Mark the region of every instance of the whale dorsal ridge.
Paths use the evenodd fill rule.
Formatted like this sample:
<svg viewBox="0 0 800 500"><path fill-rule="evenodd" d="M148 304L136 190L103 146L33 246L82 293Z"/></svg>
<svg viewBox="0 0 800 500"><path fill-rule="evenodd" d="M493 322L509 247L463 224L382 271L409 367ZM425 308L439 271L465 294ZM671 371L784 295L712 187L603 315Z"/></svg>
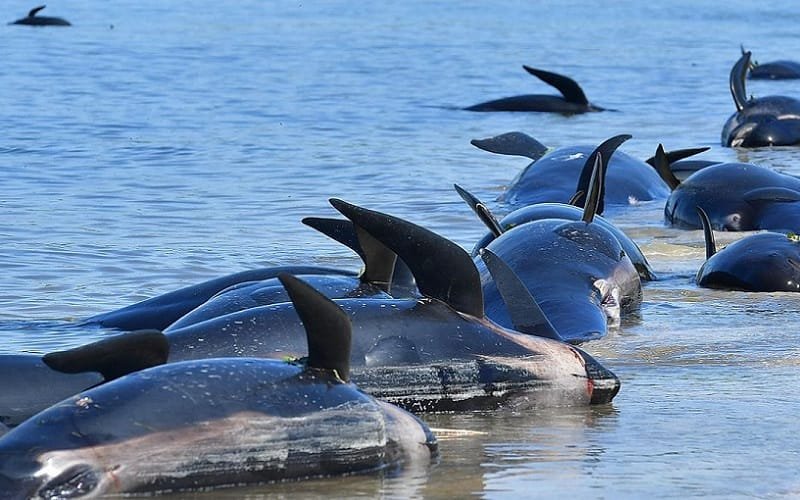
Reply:
<svg viewBox="0 0 800 500"><path fill-rule="evenodd" d="M30 10L28 14L28 17L34 17L39 11L43 10L46 6L47 5L40 5L42 6L38 6Z"/></svg>
<svg viewBox="0 0 800 500"><path fill-rule="evenodd" d="M366 232L354 225L351 221L328 218L306 217L302 222L349 248L359 255L362 260L364 267L360 275L361 281L375 285L389 293L397 258L396 254L381 243L373 238Z"/></svg>
<svg viewBox="0 0 800 500"><path fill-rule="evenodd" d="M697 206L696 210L700 219L704 235L706 259L707 260L716 253L717 249L716 248L715 240L710 221L708 215L701 207Z"/></svg>
<svg viewBox="0 0 800 500"><path fill-rule="evenodd" d="M527 157L535 162L540 158L545 155L548 148L534 138L521 132L513 131L489 138L483 139L474 139L469 142L474 146L486 151L498 154Z"/></svg>
<svg viewBox="0 0 800 500"><path fill-rule="evenodd" d="M479 218L496 237L501 235L504 232L501 225L496 218L491 212L487 206L471 193L457 184L453 184L455 189L461 197Z"/></svg>
<svg viewBox="0 0 800 500"><path fill-rule="evenodd" d="M589 102L580 86L572 79L563 75L558 74L538 69L523 65L524 69L544 82L554 87L562 94L566 101L589 106Z"/></svg>
<svg viewBox="0 0 800 500"><path fill-rule="evenodd" d="M311 368L333 371L342 382L349 380L350 357L351 347L351 324L348 316L338 305L305 282L288 273L281 273L278 277L286 290L305 328L308 346L307 366Z"/></svg>
<svg viewBox="0 0 800 500"><path fill-rule="evenodd" d="M411 271L421 294L444 302L457 311L479 317L484 316L483 299L479 274L468 253L457 244L431 231L399 218L353 205L338 199L331 199L330 204L357 225L361 227L397 254Z"/></svg>
<svg viewBox="0 0 800 500"><path fill-rule="evenodd" d="M147 368L166 363L169 352L169 344L165 335L158 330L140 330L112 337L72 349L45 354L42 359L47 366L54 370L65 373L99 372L103 377L107 381Z"/></svg>
<svg viewBox="0 0 800 500"><path fill-rule="evenodd" d="M589 185L593 172L596 155L601 155L603 159L603 167L602 171L604 176L611 157L618 147L633 136L626 134L622 134L610 138L600 144L586 160L576 187L576 194L581 191L588 195L590 190ZM604 199L605 193L604 186L601 186L599 202L597 213L602 214L604 207ZM575 197L576 201L573 205L584 208L585 204L582 197Z"/></svg>
<svg viewBox="0 0 800 500"><path fill-rule="evenodd" d="M749 69L750 63L751 52L748 51L743 53L739 60L733 66L730 73L730 89L737 111L742 111L747 102L746 88L745 83L746 76Z"/></svg>
<svg viewBox="0 0 800 500"><path fill-rule="evenodd" d="M486 265L499 292L502 297L510 316L515 329L520 332L556 340L563 340L549 321L532 295L513 270L500 258L488 249L484 248L480 250L481 258Z"/></svg>

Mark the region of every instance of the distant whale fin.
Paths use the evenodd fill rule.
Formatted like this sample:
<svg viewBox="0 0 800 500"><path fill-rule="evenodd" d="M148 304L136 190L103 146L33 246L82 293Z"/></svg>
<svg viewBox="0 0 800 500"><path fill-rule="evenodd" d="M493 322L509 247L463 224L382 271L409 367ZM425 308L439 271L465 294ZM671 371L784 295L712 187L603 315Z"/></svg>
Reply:
<svg viewBox="0 0 800 500"><path fill-rule="evenodd" d="M535 162L540 158L545 155L548 148L535 139L521 132L509 132L494 137L483 139L474 139L469 142L474 146L486 151L498 154L527 157Z"/></svg>
<svg viewBox="0 0 800 500"><path fill-rule="evenodd" d="M676 162L701 153L709 150L711 147L701 147L697 148L689 148L670 151L665 152L667 160L670 165ZM655 166L655 155L645 161L652 166Z"/></svg>
<svg viewBox="0 0 800 500"><path fill-rule="evenodd" d="M523 68L529 73L535 76L544 82L556 88L563 96L566 101L589 106L589 102L580 86L575 81L568 77L558 74L538 69L523 65Z"/></svg>
<svg viewBox="0 0 800 500"><path fill-rule="evenodd" d="M715 240L710 221L707 214L701 207L697 206L696 210L700 219L704 235L706 259L707 260L716 253L717 249L716 248Z"/></svg>
<svg viewBox="0 0 800 500"><path fill-rule="evenodd" d="M38 6L30 10L28 14L28 17L34 17L39 11L43 10L46 6L47 5L40 5L42 6Z"/></svg>
<svg viewBox="0 0 800 500"><path fill-rule="evenodd" d="M762 202L793 202L800 201L800 192L788 188L778 187L765 187L763 188L758 188L748 191L743 195L743 199L749 203L754 204Z"/></svg>
<svg viewBox="0 0 800 500"><path fill-rule="evenodd" d="M595 159L591 178L589 184L589 192L586 199L582 220L587 223L591 223L596 215L601 209L604 189L605 167L602 154L597 151L594 155Z"/></svg>
<svg viewBox="0 0 800 500"><path fill-rule="evenodd" d="M662 144L659 144L657 148L656 153L651 164L664 182L669 186L672 191L680 185L680 180L676 177L671 169L667 154L665 152Z"/></svg>
<svg viewBox="0 0 800 500"><path fill-rule="evenodd" d="M395 252L405 263L411 271L421 294L444 302L457 311L477 317L484 317L483 296L478 272L468 253L457 244L431 231L399 218L353 205L338 199L330 199L333 207Z"/></svg>
<svg viewBox="0 0 800 500"><path fill-rule="evenodd" d="M364 267L359 277L361 281L377 286L386 292L390 291L393 274L397 258L396 254L381 243L373 238L366 232L354 225L351 221L326 218L306 217L302 222L346 246L358 254L364 263Z"/></svg>
<svg viewBox="0 0 800 500"><path fill-rule="evenodd" d="M348 316L338 305L305 282L287 273L281 273L278 277L286 290L305 329L308 346L308 353L307 366L311 368L333 371L338 378L345 382L349 380L350 359L352 336L352 327Z"/></svg>
<svg viewBox="0 0 800 500"><path fill-rule="evenodd" d="M748 100L746 93L745 79L749 69L751 53L749 51L743 53L739 60L733 66L730 73L730 89L737 111L742 111Z"/></svg>
<svg viewBox="0 0 800 500"><path fill-rule="evenodd" d="M486 248L482 248L479 252L481 258L486 265L510 315L512 323L517 331L528 334L558 340L563 340L548 319L532 295L530 291L522 282L513 270L498 256Z"/></svg>
<svg viewBox="0 0 800 500"><path fill-rule="evenodd" d="M54 370L65 373L99 372L105 380L109 381L146 368L163 364L167 362L169 351L169 344L165 335L158 330L141 330L115 336L69 350L54 352L45 355L42 359L47 366Z"/></svg>
<svg viewBox="0 0 800 500"><path fill-rule="evenodd" d="M457 184L453 184L455 189L461 197L470 207L474 211L478 217L496 237L501 235L504 232L500 224L483 202L466 190Z"/></svg>
<svg viewBox="0 0 800 500"><path fill-rule="evenodd" d="M603 176L607 170L609 161L613 154L620 145L633 136L626 134L622 134L610 138L600 144L586 160L576 187L576 194L581 191L588 195L589 191L589 183L594 170L595 155L600 154L603 158ZM604 202L605 190L602 186L600 193L600 202L597 213L602 214L604 207ZM579 207L584 207L583 197L577 197L576 202L572 204Z"/></svg>

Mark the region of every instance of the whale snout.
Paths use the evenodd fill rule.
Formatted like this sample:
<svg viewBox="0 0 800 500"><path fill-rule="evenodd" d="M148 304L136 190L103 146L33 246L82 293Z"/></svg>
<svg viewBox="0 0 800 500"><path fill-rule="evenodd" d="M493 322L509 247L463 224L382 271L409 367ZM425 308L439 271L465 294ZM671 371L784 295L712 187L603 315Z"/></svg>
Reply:
<svg viewBox="0 0 800 500"><path fill-rule="evenodd" d="M586 372L590 386L591 393L590 404L605 404L610 403L619 391L621 386L619 378L612 372L606 368L586 352L581 349L574 349L579 353L584 360Z"/></svg>

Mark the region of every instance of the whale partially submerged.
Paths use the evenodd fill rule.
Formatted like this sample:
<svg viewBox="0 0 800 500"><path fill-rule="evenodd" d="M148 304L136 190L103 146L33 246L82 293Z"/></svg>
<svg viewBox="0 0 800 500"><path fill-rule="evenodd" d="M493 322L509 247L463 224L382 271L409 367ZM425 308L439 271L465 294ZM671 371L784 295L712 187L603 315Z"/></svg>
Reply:
<svg viewBox="0 0 800 500"><path fill-rule="evenodd" d="M604 111L605 109L589 102L580 86L572 79L566 76L523 65L524 70L542 81L554 87L560 92L562 96L539 94L528 94L502 98L485 102L464 108L464 110L485 112L498 111L531 112L549 112L567 114L574 114L590 112Z"/></svg>
<svg viewBox="0 0 800 500"><path fill-rule="evenodd" d="M722 146L752 148L766 146L790 146L800 144L800 100L787 96L774 95L757 98L752 97L748 98L745 81L750 65L751 53L747 50L733 66L730 73L730 89L736 110L728 119L724 125L721 134Z"/></svg>
<svg viewBox="0 0 800 500"><path fill-rule="evenodd" d="M36 415L0 438L0 489L6 498L82 498L114 493L149 493L198 489L371 471L417 463L428 464L438 454L437 441L425 424L411 414L369 396L349 382L350 332L348 316L328 299L291 275L281 275L307 333L307 357L288 361L242 358L219 358L161 365L127 374L69 398ZM62 369L90 369L94 358L85 351L56 353L48 361Z"/></svg>
<svg viewBox="0 0 800 500"><path fill-rule="evenodd" d="M47 6L46 5L42 5L31 9L26 17L18 19L8 24L17 25L23 25L43 27L44 26L71 26L71 23L59 17L44 16L36 15Z"/></svg>
<svg viewBox="0 0 800 500"><path fill-rule="evenodd" d="M708 288L762 292L784 291L800 292L800 239L793 233L764 232L748 236L729 245L721 250L717 250L715 241L709 218L702 208L697 208L703 226L706 249L706 260L696 275L697 286Z"/></svg>

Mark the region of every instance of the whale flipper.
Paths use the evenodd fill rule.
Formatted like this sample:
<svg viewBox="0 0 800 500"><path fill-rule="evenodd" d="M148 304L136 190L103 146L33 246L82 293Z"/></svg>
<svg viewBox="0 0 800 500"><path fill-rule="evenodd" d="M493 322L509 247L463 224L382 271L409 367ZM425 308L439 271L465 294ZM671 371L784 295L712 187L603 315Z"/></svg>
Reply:
<svg viewBox="0 0 800 500"><path fill-rule="evenodd" d="M705 211L701 207L697 206L696 210L700 219L704 235L705 247L706 260L713 256L717 251L714 237L709 218Z"/></svg>
<svg viewBox="0 0 800 500"><path fill-rule="evenodd" d="M633 136L626 134L622 134L610 138L600 144L586 160L576 187L576 194L573 205L580 207L584 207L583 197L577 196L577 192L589 193L589 183L594 171L595 156L600 155L603 159L603 167L602 171L604 176L611 157L618 147ZM605 191L603 185L599 194L599 204L597 213L602 214L604 207L604 201Z"/></svg>
<svg viewBox="0 0 800 500"><path fill-rule="evenodd" d="M89 344L68 350L49 353L42 357L42 361L53 370L69 374L91 372L99 372L103 377L107 381L147 368L163 364L167 362L169 351L169 344L165 335L158 330L141 330L108 338Z"/></svg>
<svg viewBox="0 0 800 500"><path fill-rule="evenodd" d="M538 69L523 65L523 68L529 73L557 89L562 94L566 101L589 106L589 102L580 86L575 81L568 77L558 74Z"/></svg>
<svg viewBox="0 0 800 500"><path fill-rule="evenodd" d="M530 158L534 162L546 154L548 148L532 137L521 132L515 131L484 139L473 139L469 143L478 148L492 153L516 156L522 156Z"/></svg>
<svg viewBox="0 0 800 500"><path fill-rule="evenodd" d="M42 6L38 6L30 10L28 14L28 17L34 17L39 11L43 10L46 6L47 5L40 5Z"/></svg>
<svg viewBox="0 0 800 500"><path fill-rule="evenodd" d="M748 100L746 93L745 79L749 68L751 53L748 51L743 53L740 58L731 69L729 82L731 93L738 112L742 111Z"/></svg>
<svg viewBox="0 0 800 500"><path fill-rule="evenodd" d="M308 350L307 366L311 368L333 371L341 381L349 381L352 330L349 317L338 305L303 281L287 273L281 273L278 277L286 290L306 331Z"/></svg>
<svg viewBox="0 0 800 500"><path fill-rule="evenodd" d="M453 184L455 189L461 197L470 207L474 211L478 217L495 236L499 236L504 232L499 222L484 203L479 200L479 199L457 184Z"/></svg>
<svg viewBox="0 0 800 500"><path fill-rule="evenodd" d="M800 201L800 192L794 190L789 188L779 187L765 187L751 190L743 194L743 199L752 204L762 202L793 202Z"/></svg>
<svg viewBox="0 0 800 500"><path fill-rule="evenodd" d="M528 289L510 267L500 258L488 249L484 248L479 251L481 258L486 265L509 313L513 325L516 330L524 333L561 341L563 340L548 319Z"/></svg>
<svg viewBox="0 0 800 500"><path fill-rule="evenodd" d="M423 295L443 301L456 310L477 317L484 317L483 298L479 274L473 262L466 251L455 243L431 231L399 218L353 205L338 199L330 199L331 205L353 222L364 229L396 253L410 269L413 274L419 291Z"/></svg>

